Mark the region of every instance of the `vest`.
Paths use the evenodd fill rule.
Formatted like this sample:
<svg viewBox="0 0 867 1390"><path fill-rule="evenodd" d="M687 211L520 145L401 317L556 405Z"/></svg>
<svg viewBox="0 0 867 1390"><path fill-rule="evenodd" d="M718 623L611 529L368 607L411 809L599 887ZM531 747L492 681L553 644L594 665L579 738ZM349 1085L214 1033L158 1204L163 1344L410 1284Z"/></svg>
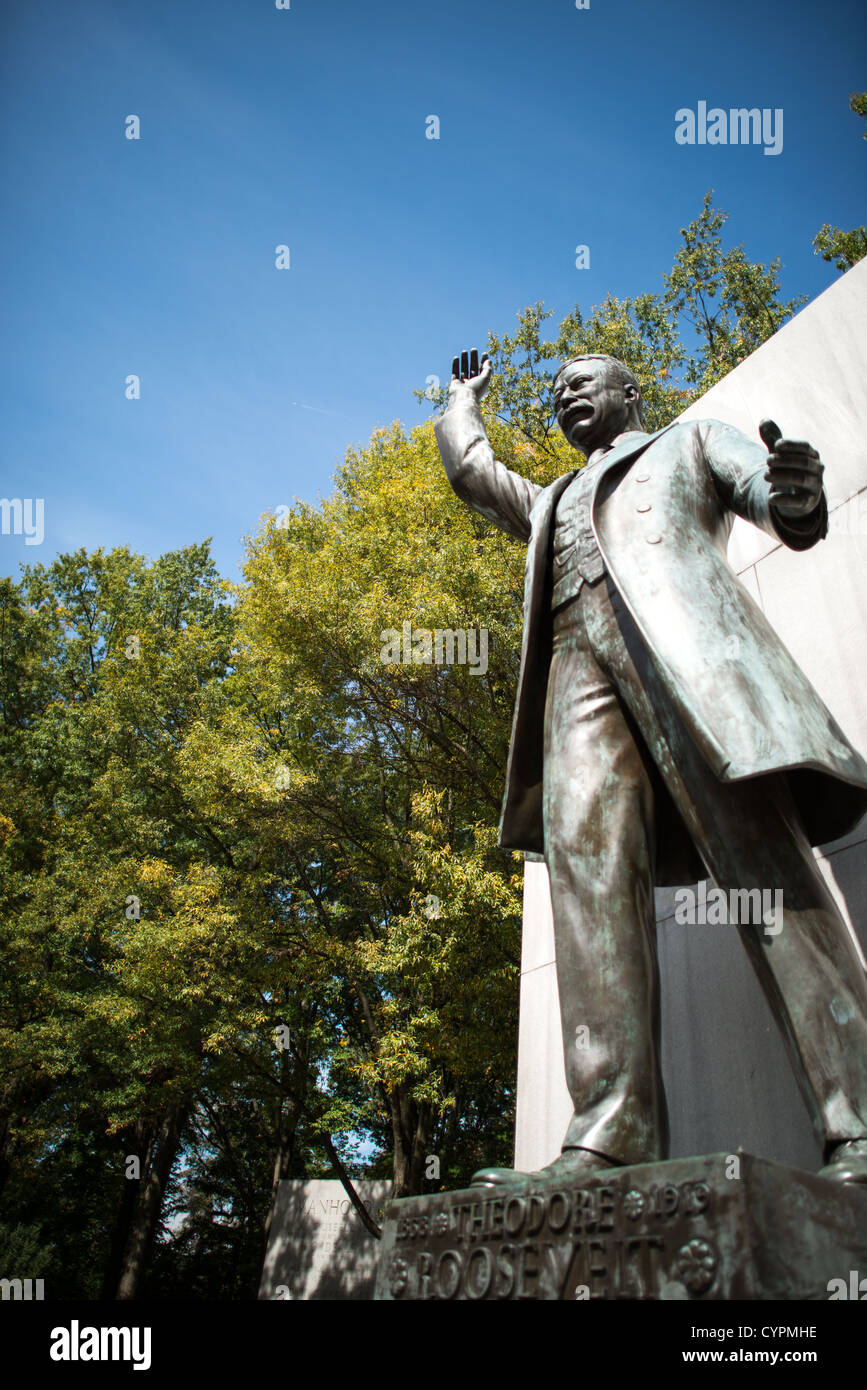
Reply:
<svg viewBox="0 0 867 1390"><path fill-rule="evenodd" d="M595 470L586 465L564 491L558 503L553 531L553 582L552 609L555 610L578 595L584 582L593 583L599 580L606 571L592 527L590 506L595 478Z"/></svg>

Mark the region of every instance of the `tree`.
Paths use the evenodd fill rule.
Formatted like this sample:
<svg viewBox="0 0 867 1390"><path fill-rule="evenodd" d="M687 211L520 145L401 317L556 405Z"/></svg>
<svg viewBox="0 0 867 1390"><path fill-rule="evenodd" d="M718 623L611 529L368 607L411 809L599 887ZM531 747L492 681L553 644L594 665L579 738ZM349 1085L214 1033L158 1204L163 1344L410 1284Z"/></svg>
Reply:
<svg viewBox="0 0 867 1390"><path fill-rule="evenodd" d="M814 254L821 254L825 261L833 262L837 270L844 271L850 268L867 255L867 227L862 226L846 232L825 222L813 240ZM856 115L867 118L867 92L851 94L849 100L850 110ZM867 139L867 130L862 138Z"/></svg>
<svg viewBox="0 0 867 1390"><path fill-rule="evenodd" d="M2 913L3 967L0 982L0 1047L4 1062L6 1159L42 1169L62 1161L71 1169L99 1161L102 1206L96 1219L106 1244L106 1276L126 1297L134 1294L159 1217L160 1204L205 1058L257 1018L244 973L244 956L259 963L259 941L248 949L232 864L205 819L197 819L188 797L180 755L184 733L209 683L218 687L230 660L233 615L205 545L163 557L152 566L122 550L61 557L53 566L28 568L19 586L6 585L0 599L4 776L7 780Z"/></svg>
<svg viewBox="0 0 867 1390"><path fill-rule="evenodd" d="M465 1081L487 1073L492 1097L502 1090L501 1111L510 1112L514 1065L514 1029L503 1022L516 1017L519 913L515 857L496 850L493 834L517 662L522 559L504 538L454 510L429 425L406 434L396 425L347 458L334 494L318 509L300 505L253 540L238 608L243 662L263 740L246 748L246 757L269 761L277 802L249 812L261 816L263 852L282 882L296 931L303 934L317 997L323 1000L336 1049L319 1087L327 1100L318 1121L324 1135L366 1122L376 1140L392 1149L395 1194L419 1190L435 1134ZM392 630L403 644L404 622L414 631L485 629L489 665L483 680L464 666L423 662L418 650L382 660ZM368 1096L367 1109L348 1113L345 1098L354 1077Z"/></svg>
<svg viewBox="0 0 867 1390"><path fill-rule="evenodd" d="M802 295L785 302L779 299L781 260L775 257L768 266L748 261L742 245L723 250L720 233L728 215L713 207L709 190L700 216L681 231L683 244L676 255L672 272L662 277L667 287L662 302L663 310L684 321L692 339L682 350L685 365L685 377L695 396L702 395L770 337L807 299Z"/></svg>

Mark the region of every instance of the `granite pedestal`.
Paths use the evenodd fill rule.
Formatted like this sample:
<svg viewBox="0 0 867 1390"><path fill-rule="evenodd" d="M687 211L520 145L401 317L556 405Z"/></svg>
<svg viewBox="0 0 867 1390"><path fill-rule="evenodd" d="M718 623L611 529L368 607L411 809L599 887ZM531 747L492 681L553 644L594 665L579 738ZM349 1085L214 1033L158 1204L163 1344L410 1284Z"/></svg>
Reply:
<svg viewBox="0 0 867 1390"><path fill-rule="evenodd" d="M706 1156L607 1170L571 1181L537 1178L518 1188L480 1188L393 1201L386 1209L375 1297L385 1301L541 1301L638 1300L646 1301L829 1300L841 1284L853 1289L867 1272L867 1187L844 1185L743 1153Z"/></svg>

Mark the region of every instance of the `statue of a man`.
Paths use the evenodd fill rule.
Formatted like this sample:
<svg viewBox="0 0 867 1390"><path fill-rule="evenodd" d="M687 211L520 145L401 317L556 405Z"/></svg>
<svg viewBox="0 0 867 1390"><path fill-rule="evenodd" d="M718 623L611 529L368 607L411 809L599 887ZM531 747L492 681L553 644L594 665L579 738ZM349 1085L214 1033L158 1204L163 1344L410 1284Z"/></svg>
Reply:
<svg viewBox="0 0 867 1390"><path fill-rule="evenodd" d="M784 1036L824 1151L825 1177L867 1183L867 979L853 942L810 850L848 832L867 808L867 762L857 753L726 561L726 542L737 515L793 549L808 550L828 532L819 454L806 443L781 439L771 421L760 426L767 448L717 420L673 424L653 435L644 432L640 386L630 370L612 357L588 354L565 362L552 382L558 426L587 463L543 489L494 460L478 404L490 381L491 363L474 352L455 359L447 409L435 428L448 479L461 500L528 545L522 658L500 834L503 847L544 854L550 877L567 1080L575 1109L559 1156L544 1173L563 1177L667 1157L667 1116L659 1062L659 995L653 887L689 884L706 877L744 906L782 889L782 920L740 922L739 933ZM510 1169L485 1169L473 1181L490 1185L526 1181Z"/></svg>

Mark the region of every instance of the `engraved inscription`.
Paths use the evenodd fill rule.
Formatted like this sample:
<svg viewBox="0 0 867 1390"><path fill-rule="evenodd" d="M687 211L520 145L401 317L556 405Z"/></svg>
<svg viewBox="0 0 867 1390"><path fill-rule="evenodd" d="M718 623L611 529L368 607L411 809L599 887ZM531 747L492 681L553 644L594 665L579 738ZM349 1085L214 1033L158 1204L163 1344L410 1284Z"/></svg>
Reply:
<svg viewBox="0 0 867 1390"><path fill-rule="evenodd" d="M586 1299L652 1300L674 1283L683 1287L683 1297L702 1297L714 1284L719 1257L702 1224L712 1205L711 1186L705 1181L653 1184L645 1188L613 1180L586 1186L492 1194L457 1193L452 1201L431 1208L429 1199L407 1199L394 1227L394 1250L388 1266L388 1286L392 1297L427 1300ZM427 1202L428 1210L411 1209L413 1202Z"/></svg>

